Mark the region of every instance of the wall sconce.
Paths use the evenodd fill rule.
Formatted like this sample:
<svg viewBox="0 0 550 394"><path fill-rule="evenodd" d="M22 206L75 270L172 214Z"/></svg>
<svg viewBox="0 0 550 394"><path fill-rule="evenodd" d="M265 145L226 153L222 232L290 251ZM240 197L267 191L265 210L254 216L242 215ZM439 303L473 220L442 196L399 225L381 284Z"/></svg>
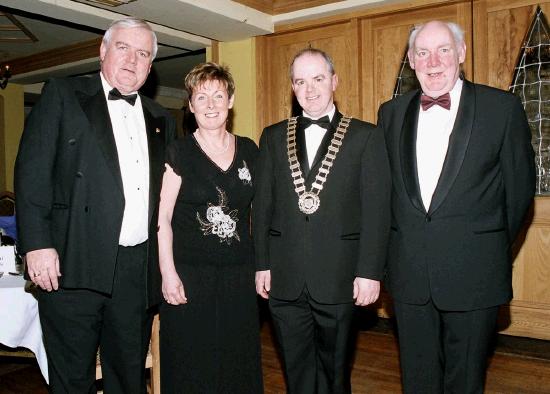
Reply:
<svg viewBox="0 0 550 394"><path fill-rule="evenodd" d="M11 77L10 67L7 63L1 67L0 68L0 87L1 89L5 89L8 83L9 78Z"/></svg>

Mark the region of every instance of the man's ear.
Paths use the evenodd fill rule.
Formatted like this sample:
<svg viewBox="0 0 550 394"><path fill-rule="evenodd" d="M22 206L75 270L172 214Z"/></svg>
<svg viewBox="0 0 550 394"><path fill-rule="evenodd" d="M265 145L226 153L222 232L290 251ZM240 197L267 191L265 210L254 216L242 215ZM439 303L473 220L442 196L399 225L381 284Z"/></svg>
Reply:
<svg viewBox="0 0 550 394"><path fill-rule="evenodd" d="M100 61L102 62L105 56L106 50L106 48L103 42L102 42L100 46Z"/></svg>
<svg viewBox="0 0 550 394"><path fill-rule="evenodd" d="M408 58L411 69L415 70L415 66L414 61L415 61L414 56L414 51L413 53L412 49L409 49L407 53Z"/></svg>
<svg viewBox="0 0 550 394"><path fill-rule="evenodd" d="M466 45L463 41L457 48L458 54L459 64L460 64L464 63L466 54Z"/></svg>

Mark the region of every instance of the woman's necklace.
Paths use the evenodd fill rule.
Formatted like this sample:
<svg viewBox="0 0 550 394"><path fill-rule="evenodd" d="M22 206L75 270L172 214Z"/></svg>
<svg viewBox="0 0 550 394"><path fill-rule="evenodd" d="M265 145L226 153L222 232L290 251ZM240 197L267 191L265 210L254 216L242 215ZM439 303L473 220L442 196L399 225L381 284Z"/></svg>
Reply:
<svg viewBox="0 0 550 394"><path fill-rule="evenodd" d="M199 134L204 143L206 150L210 152L211 154L216 155L220 155L224 153L228 150L229 146L230 139L229 134L226 130L225 132L224 139L225 140L223 148L221 150L217 150L211 146L207 139L199 132L196 134Z"/></svg>

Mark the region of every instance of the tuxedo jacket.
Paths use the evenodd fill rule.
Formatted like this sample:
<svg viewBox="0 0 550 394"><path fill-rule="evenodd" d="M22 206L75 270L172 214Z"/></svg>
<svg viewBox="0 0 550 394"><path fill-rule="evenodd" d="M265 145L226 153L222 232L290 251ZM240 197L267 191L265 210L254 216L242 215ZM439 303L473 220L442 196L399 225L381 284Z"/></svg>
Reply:
<svg viewBox="0 0 550 394"><path fill-rule="evenodd" d="M389 208L390 186L389 167L383 133L372 125L353 118L350 124L337 157L320 194L320 207L314 214L306 215L300 211L287 155L287 120L266 128L261 137L256 179L256 190L253 205L253 230L255 242L257 270L271 270L271 287L270 296L285 300L293 300L299 297L305 286L316 301L330 304L350 302L353 297L353 281L356 276L379 280L383 277L390 217ZM310 189L342 115L337 111L322 141L310 171L308 164L303 127L298 127L296 131L297 154L306 182L306 190Z"/></svg>
<svg viewBox="0 0 550 394"><path fill-rule="evenodd" d="M44 88L41 97L27 118L16 161L15 172L15 187L19 246L21 253L44 248L55 248L59 255L61 272L60 285L65 288L83 288L111 294L125 202L116 145L100 76L98 74L91 78L81 77L48 80ZM175 137L175 122L168 112L147 97L141 96L147 135L149 159L149 222L148 265L142 268L147 272L147 296L151 305L160 299L160 274L158 266L157 219L161 180L164 171L165 145Z"/></svg>
<svg viewBox="0 0 550 394"><path fill-rule="evenodd" d="M505 303L512 298L511 276L512 272L511 246L520 230L526 213L533 199L535 183L534 156L531 144L531 134L521 102L515 95L492 88L464 81L455 123L451 133L445 161L429 208L425 209L421 198L416 163L416 140L421 91L413 91L382 105L379 111L379 126L385 133L392 174L392 220L389 246L386 285L394 298L400 302L422 305L431 298L437 307L446 310L475 310Z"/></svg>

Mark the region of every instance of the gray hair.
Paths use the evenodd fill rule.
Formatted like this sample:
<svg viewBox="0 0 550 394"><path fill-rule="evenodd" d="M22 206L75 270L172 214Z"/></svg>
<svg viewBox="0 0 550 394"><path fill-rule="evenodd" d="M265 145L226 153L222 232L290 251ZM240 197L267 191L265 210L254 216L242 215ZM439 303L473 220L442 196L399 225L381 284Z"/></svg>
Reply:
<svg viewBox="0 0 550 394"><path fill-rule="evenodd" d="M103 36L102 43L106 45L110 43L112 32L117 29L124 28L141 28L147 30L151 33L153 44L151 61L155 59L158 49L158 45L157 38L155 33L149 24L143 20L136 18L132 17L128 17L123 19L113 21Z"/></svg>
<svg viewBox="0 0 550 394"><path fill-rule="evenodd" d="M445 22L441 21L441 23L448 27L452 34L456 44L458 47L464 43L464 32L462 28L458 24L451 22ZM425 27L426 23L422 23L424 24L419 24L414 26L410 33L409 37L408 46L409 50L413 49L417 35L421 30Z"/></svg>
<svg viewBox="0 0 550 394"><path fill-rule="evenodd" d="M334 64L332 58L325 52L319 49L309 47L311 48L305 48L296 53L291 62L289 70L289 75L292 83L294 76L293 71L293 67L296 60L300 57L306 54L313 55L317 55L322 57L325 61L329 69L330 75L334 75L335 71L334 70Z"/></svg>

